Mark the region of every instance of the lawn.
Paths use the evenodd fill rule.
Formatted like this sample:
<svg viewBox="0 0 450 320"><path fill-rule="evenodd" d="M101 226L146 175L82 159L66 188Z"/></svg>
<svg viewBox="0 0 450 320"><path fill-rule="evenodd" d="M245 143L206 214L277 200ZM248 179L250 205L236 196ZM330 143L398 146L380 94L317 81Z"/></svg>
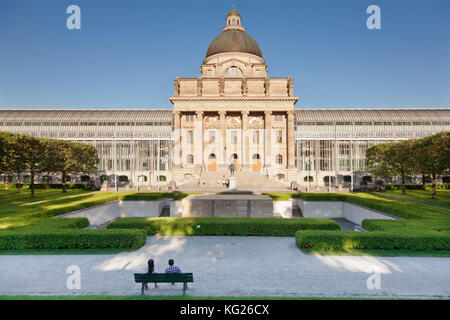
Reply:
<svg viewBox="0 0 450 320"><path fill-rule="evenodd" d="M75 253L79 250L91 249L85 252L97 253L101 249L108 249L107 251L136 249L145 243L145 233L139 230L81 230L89 224L86 218L51 219L51 217L66 213L117 200L154 200L165 197L177 199L183 198L187 194L171 193L99 192L89 191L82 189L69 189L66 194L57 189L43 190L37 189L35 197L31 198L27 189L19 193L14 189L9 190L0 190L0 252L8 251L27 254L39 250L50 252L55 249L65 250L69 253Z"/></svg>
<svg viewBox="0 0 450 320"><path fill-rule="evenodd" d="M138 193L134 192L101 192L89 191L81 189L71 189L66 193L62 193L62 191L57 189L43 190L36 190L36 196L31 198L28 191L23 189L21 193L11 190L0 190L0 230L11 229L16 229L22 227L31 226L42 219L93 206L106 203L117 200L156 200L165 197L169 198L182 199L186 194L147 192Z"/></svg>
<svg viewBox="0 0 450 320"><path fill-rule="evenodd" d="M400 190L372 193L313 193L291 194L291 197L298 197L308 201L346 201L407 219L402 221L376 220L364 220L362 226L370 233L357 233L345 231L337 232L315 231L301 231L297 233L297 245L306 252L315 252L333 254L371 254L392 256L403 255L450 256L450 190L437 191L438 200L432 200L430 191L408 190L406 195L402 195ZM272 198L286 197L286 195L272 194Z"/></svg>
<svg viewBox="0 0 450 320"><path fill-rule="evenodd" d="M324 230L328 221L317 221L317 226L297 226L294 222L277 219L281 224L275 228L264 226L270 219L261 224L256 220L243 221L239 220L202 220L170 219L164 218L163 222L169 225L161 225L161 219L119 219L106 230L82 230L89 224L86 218L52 219L50 217L116 200L154 200L164 197L182 199L186 194L167 193L103 192L96 192L79 189L69 189L67 193L62 193L60 189L36 190L36 196L31 199L28 189L18 193L13 189L8 191L0 190L0 254L75 253L111 253L133 250L143 245L146 235L156 233L168 233L166 229L182 231L186 234L222 234L253 235L276 230L284 234L291 234L293 228L298 229L297 245L307 252L346 254L402 255L449 256L450 232L450 190L441 190L437 192L438 200L431 199L430 191L408 190L406 195L402 195L400 191L393 190L376 193L334 193L268 194L275 200L286 200L293 197L300 197L306 201L324 200L347 201L407 219L402 221L370 220L363 221L363 226L369 233ZM297 222L316 222L302 219ZM256 222L257 227L247 225ZM293 222L285 225L281 222Z"/></svg>

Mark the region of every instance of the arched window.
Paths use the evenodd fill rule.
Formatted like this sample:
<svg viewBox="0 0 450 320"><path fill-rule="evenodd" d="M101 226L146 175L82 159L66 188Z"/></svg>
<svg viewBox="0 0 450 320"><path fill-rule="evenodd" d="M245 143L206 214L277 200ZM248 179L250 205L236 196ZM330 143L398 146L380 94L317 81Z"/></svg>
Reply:
<svg viewBox="0 0 450 320"><path fill-rule="evenodd" d="M276 164L282 164L283 162L283 158L281 154L277 154L279 155L276 155L276 159L274 160L276 160Z"/></svg>
<svg viewBox="0 0 450 320"><path fill-rule="evenodd" d="M230 66L225 72L225 76L228 77L242 77L243 75L241 69L235 66Z"/></svg>
<svg viewBox="0 0 450 320"><path fill-rule="evenodd" d="M193 164L193 155L192 154L188 154L187 157L187 163L189 164Z"/></svg>
<svg viewBox="0 0 450 320"><path fill-rule="evenodd" d="M216 159L216 155L213 153L209 155L209 159Z"/></svg>
<svg viewBox="0 0 450 320"><path fill-rule="evenodd" d="M138 182L147 182L147 176L143 175L140 175L138 178Z"/></svg>
<svg viewBox="0 0 450 320"><path fill-rule="evenodd" d="M166 180L166 176L163 175L159 175L161 176L158 176L158 181L163 182L167 181Z"/></svg>
<svg viewBox="0 0 450 320"><path fill-rule="evenodd" d="M235 153L233 154L232 154L231 158L234 159L238 159L238 155Z"/></svg>
<svg viewBox="0 0 450 320"><path fill-rule="evenodd" d="M260 159L260 155L258 153L254 153L256 154L253 154L252 158L256 160L259 159Z"/></svg>
<svg viewBox="0 0 450 320"><path fill-rule="evenodd" d="M335 182L335 176L324 176L323 178L323 182L324 182L327 187L331 181L331 184L334 184Z"/></svg>
<svg viewBox="0 0 450 320"><path fill-rule="evenodd" d="M124 175L120 175L122 176L119 176L119 182L124 183L128 182L128 176Z"/></svg>
<svg viewBox="0 0 450 320"><path fill-rule="evenodd" d="M372 182L372 177L370 176L364 176L363 175L361 184L366 185L367 185L367 184Z"/></svg>

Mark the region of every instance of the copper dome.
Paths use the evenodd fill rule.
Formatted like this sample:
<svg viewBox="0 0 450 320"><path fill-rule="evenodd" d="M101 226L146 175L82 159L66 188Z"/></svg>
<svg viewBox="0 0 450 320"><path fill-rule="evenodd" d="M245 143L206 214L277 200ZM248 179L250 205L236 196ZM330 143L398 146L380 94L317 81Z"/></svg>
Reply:
<svg viewBox="0 0 450 320"><path fill-rule="evenodd" d="M214 39L209 46L206 53L206 58L215 54L229 52L239 52L252 54L258 56L262 58L262 54L258 44L252 37L242 30L234 29L223 31L223 32Z"/></svg>

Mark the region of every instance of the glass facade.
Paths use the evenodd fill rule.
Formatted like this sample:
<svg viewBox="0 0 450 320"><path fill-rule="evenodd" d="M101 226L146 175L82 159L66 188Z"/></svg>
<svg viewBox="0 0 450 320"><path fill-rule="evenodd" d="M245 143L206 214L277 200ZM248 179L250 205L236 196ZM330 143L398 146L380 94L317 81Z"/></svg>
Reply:
<svg viewBox="0 0 450 320"><path fill-rule="evenodd" d="M172 109L132 110L0 110L0 131L29 134L36 137L65 139L94 145L97 149L100 160L97 174L108 179L114 174L133 182L152 184L156 182L170 181L173 167L172 161L174 150L173 113ZM433 109L298 109L295 115L295 135L294 140L295 164L300 182L333 181L333 177L340 175L348 182L351 172L367 172L365 157L367 148L378 143L424 137L438 132L450 130L450 109ZM252 132L251 139L255 145L263 142L264 133L250 128ZM274 132L274 145L287 138L279 127ZM232 130L229 138L232 143L239 144L237 131ZM278 165L285 162L282 156L273 152L274 162ZM273 118L275 127L285 119L275 114ZM217 139L213 130L206 138L211 143ZM192 130L185 143L192 143L194 138ZM190 115L186 121L194 121L194 115ZM193 152L189 152L190 162L194 157Z"/></svg>

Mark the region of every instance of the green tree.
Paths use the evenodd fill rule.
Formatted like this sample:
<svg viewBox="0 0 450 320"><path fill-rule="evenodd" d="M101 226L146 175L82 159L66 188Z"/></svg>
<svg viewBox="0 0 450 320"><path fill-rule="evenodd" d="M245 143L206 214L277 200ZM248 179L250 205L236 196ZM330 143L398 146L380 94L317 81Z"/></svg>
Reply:
<svg viewBox="0 0 450 320"><path fill-rule="evenodd" d="M16 186L17 192L20 192L22 182L21 177L22 173L26 171L28 165L27 142L30 137L26 135L20 134L13 134L10 140L11 142L12 152L10 156L11 166L12 170L16 173L17 177L17 181Z"/></svg>
<svg viewBox="0 0 450 320"><path fill-rule="evenodd" d="M411 150L413 157L413 161L414 171L416 174L420 174L422 177L422 190L425 191L426 189L426 182L429 177L428 178L427 171L428 173L426 161L428 157L428 155L424 149L422 145L423 143L423 139L413 139L415 140L411 140L413 144L413 148Z"/></svg>
<svg viewBox="0 0 450 320"><path fill-rule="evenodd" d="M51 163L46 162L46 166L47 170L55 172L61 172L62 176L62 192L65 193L67 192L66 183L67 172L72 171L71 169L73 168L75 163L73 151L71 147L71 143L67 141L61 140L52 140L47 142L47 150L52 158L50 159Z"/></svg>
<svg viewBox="0 0 450 320"><path fill-rule="evenodd" d="M421 154L420 159L416 162L420 162L420 166L423 173L431 175L432 179L432 198L436 200L436 190L437 176L448 173L450 168L450 131L443 132L430 136L421 139L417 142L416 147Z"/></svg>
<svg viewBox="0 0 450 320"><path fill-rule="evenodd" d="M412 150L414 146L414 142L411 140L406 140L406 141L386 143L376 145L368 149L366 153L366 158L368 166L375 175L381 177L385 177L400 176L402 187L402 194L406 194L406 180L408 175L414 173L414 162Z"/></svg>
<svg viewBox="0 0 450 320"><path fill-rule="evenodd" d="M390 143L381 143L383 144L378 144L368 148L366 151L366 160L367 166L370 172L372 172L375 176L383 178L390 178L395 175L390 161L388 152L390 147Z"/></svg>
<svg viewBox="0 0 450 320"><path fill-rule="evenodd" d="M95 171L99 162L98 154L96 148L91 145L79 143L71 143L71 147L73 155L72 171L88 174Z"/></svg>
<svg viewBox="0 0 450 320"><path fill-rule="evenodd" d="M54 160L59 152L58 148L59 148L58 140L52 139L42 139L43 147L43 152L41 158L41 171L46 173L46 183L45 188L47 191L50 187L50 172L56 172L57 170Z"/></svg>
<svg viewBox="0 0 450 320"><path fill-rule="evenodd" d="M0 132L0 172L5 172L5 190L9 190L9 175L12 170L12 164L13 166L12 157L13 155L12 134L5 132Z"/></svg>
<svg viewBox="0 0 450 320"><path fill-rule="evenodd" d="M42 154L44 151L44 144L42 140L35 138L31 136L23 136L21 141L24 154L23 155L26 166L26 168L30 173L31 178L30 185L31 196L33 197L35 193L35 184L34 182L36 173L41 172L42 164Z"/></svg>

